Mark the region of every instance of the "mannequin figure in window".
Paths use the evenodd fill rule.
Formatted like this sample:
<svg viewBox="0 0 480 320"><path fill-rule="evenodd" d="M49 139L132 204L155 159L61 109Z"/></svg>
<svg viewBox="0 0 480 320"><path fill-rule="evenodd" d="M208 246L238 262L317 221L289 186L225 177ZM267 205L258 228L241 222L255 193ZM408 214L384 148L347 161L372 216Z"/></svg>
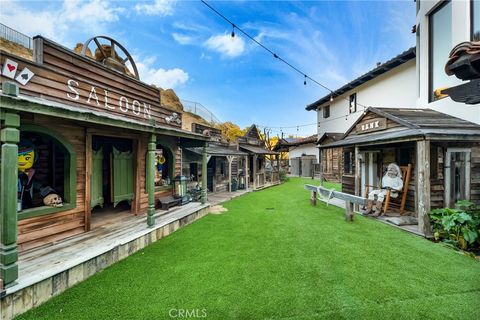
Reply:
<svg viewBox="0 0 480 320"><path fill-rule="evenodd" d="M387 168L387 172L385 174L382 179L382 188L380 189L373 190L368 194L368 198L367 207L364 213L368 214L372 213L373 208L373 216L378 217L381 211L382 205L388 190L389 189L393 191L401 191L403 187L402 173L398 165L394 163L390 163ZM392 191L392 197L398 196L398 194ZM374 206L375 197L376 197L376 201Z"/></svg>
<svg viewBox="0 0 480 320"><path fill-rule="evenodd" d="M63 205L61 197L57 194L55 190L49 186L43 186L34 179L35 172L35 168L33 168L37 160L38 156L35 146L30 140L21 140L18 148L18 172L17 193L18 211L25 209L35 207L32 200L34 193L39 192L44 201L43 201L46 206L58 207L62 207Z"/></svg>

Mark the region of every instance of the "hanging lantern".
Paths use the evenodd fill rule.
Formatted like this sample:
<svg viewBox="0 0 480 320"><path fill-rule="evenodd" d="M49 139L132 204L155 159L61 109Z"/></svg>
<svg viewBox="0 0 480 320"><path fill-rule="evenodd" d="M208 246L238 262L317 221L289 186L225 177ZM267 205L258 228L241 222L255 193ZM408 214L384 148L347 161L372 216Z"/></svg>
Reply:
<svg viewBox="0 0 480 320"><path fill-rule="evenodd" d="M189 197L187 193L187 186L188 178L182 175L177 175L173 180L174 187L173 190L173 194L174 198L179 199L181 199L181 205L185 204L189 202Z"/></svg>

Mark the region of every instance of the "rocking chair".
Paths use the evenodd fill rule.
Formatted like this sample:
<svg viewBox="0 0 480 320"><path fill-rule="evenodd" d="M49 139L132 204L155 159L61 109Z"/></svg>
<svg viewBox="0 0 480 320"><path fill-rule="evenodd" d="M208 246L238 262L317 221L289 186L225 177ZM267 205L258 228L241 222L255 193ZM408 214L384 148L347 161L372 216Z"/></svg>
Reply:
<svg viewBox="0 0 480 320"><path fill-rule="evenodd" d="M391 204L391 198L398 198L399 195L401 195L401 200L399 206L400 215L403 215L405 208L406 201L408 190L408 186L410 181L411 175L411 171L412 165L408 164L407 166L399 166L402 173L403 186L402 190L398 191L397 190L387 189L383 210L383 215L385 215ZM369 188L375 188L379 189L381 188L369 185L365 185L365 198L367 198L369 193ZM397 196L393 196L394 193Z"/></svg>

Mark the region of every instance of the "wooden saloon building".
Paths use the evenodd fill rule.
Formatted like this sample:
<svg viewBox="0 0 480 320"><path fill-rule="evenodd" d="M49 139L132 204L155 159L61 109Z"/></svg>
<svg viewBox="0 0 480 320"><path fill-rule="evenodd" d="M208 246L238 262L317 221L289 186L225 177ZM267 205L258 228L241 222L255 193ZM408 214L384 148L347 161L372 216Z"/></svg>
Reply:
<svg viewBox="0 0 480 320"><path fill-rule="evenodd" d="M453 207L458 200L469 200L480 205L480 125L429 109L412 109L374 108L370 107L345 134L342 139L326 144L320 144L321 153L334 148L343 148L342 163L342 191L352 194L366 196L368 186L377 189L389 163L395 163L402 168L405 187L398 198L394 199L386 211L396 211L403 215L410 215L418 217L418 232L429 237L430 233L428 212L434 208Z"/></svg>
<svg viewBox="0 0 480 320"><path fill-rule="evenodd" d="M206 142L210 139L204 135L181 130L181 116L161 104L159 89L139 81L134 62L124 48L114 40L104 37L93 38L85 43L83 52L77 53L38 35L34 40L33 61L2 51L0 61L2 66L0 102L1 154L0 217L0 277L6 285L15 281L18 273L17 259L19 251L58 241L64 238L91 230L107 216L119 212L137 215L146 214L148 226L152 226L155 221L153 216L160 197L172 194L173 179L180 174L181 148L203 146L202 171L206 171ZM95 56L103 54L102 62L96 61L88 49L96 45ZM122 70L129 59L134 70ZM24 170L17 168L30 161L33 166ZM24 156L25 163L17 162L19 156ZM123 51L127 58L118 58ZM107 45L99 44L107 39Z"/></svg>
<svg viewBox="0 0 480 320"><path fill-rule="evenodd" d="M211 193L236 191L237 186L243 189L247 188L244 181L243 159L247 156L247 153L240 151L237 145L232 145L222 140L220 129L196 123L192 123L192 132L205 133L210 137L210 142L206 148L207 160L207 191ZM195 147L197 148L188 148L184 150L183 157L183 175L191 177L192 183L200 182L199 168L201 164L203 152L203 148ZM239 185L240 181L244 183ZM235 183L236 187L232 187Z"/></svg>
<svg viewBox="0 0 480 320"><path fill-rule="evenodd" d="M247 156L241 166L245 168L247 189L249 185L254 189L262 188L269 183L275 184L280 182L279 176L280 166L280 152L269 150L265 147L265 143L262 139L259 131L255 124L252 124L243 137L238 137L237 142L240 150L245 152ZM277 163L276 167L272 165L274 156L276 157Z"/></svg>

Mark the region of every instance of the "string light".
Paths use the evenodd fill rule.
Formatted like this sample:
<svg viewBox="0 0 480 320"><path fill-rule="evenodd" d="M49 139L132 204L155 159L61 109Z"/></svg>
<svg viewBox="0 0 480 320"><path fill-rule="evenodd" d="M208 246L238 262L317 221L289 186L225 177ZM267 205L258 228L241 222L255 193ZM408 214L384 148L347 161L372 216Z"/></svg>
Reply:
<svg viewBox="0 0 480 320"><path fill-rule="evenodd" d="M231 37L234 38L235 36L235 24L232 23L232 28Z"/></svg>
<svg viewBox="0 0 480 320"><path fill-rule="evenodd" d="M237 26L230 20L217 10L214 8L204 0L200 1L219 16L230 24L245 36L268 52L273 55L273 57L279 60L289 67L293 70L307 78L314 83L318 85L331 93L330 101L333 101L333 97L334 91L326 86L315 79L307 75L307 74L291 64L279 56L270 49L261 43L242 29ZM365 106L357 101L357 105L362 107L366 107ZM348 97L344 97L345 100L350 101Z"/></svg>
<svg viewBox="0 0 480 320"><path fill-rule="evenodd" d="M308 84L307 83L307 80L306 82L307 77L308 76L304 75L304 85Z"/></svg>

